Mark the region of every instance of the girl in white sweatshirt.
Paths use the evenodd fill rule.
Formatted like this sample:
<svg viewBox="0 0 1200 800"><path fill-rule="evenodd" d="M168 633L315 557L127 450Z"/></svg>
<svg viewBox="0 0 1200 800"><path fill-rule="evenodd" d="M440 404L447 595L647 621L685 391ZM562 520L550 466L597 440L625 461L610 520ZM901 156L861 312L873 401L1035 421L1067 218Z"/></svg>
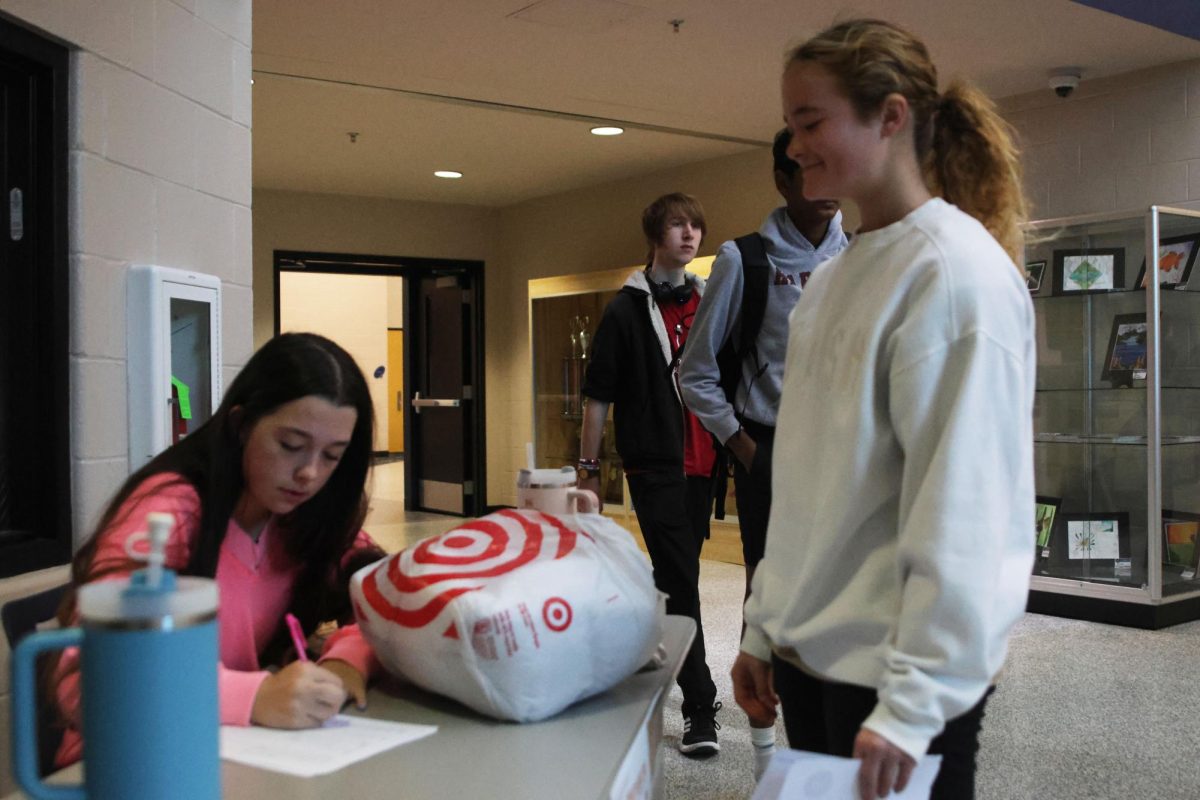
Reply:
<svg viewBox="0 0 1200 800"><path fill-rule="evenodd" d="M805 195L854 200L863 224L848 248L814 273L792 315L773 463L773 496L766 550L745 609L747 628L733 673L735 698L752 717L771 716L780 701L791 747L863 759L858 784L864 799L904 789L916 759L930 751L944 755L933 798L972 798L979 731L986 697L1005 656L1008 633L1025 607L1033 552L1034 493L1031 420L1035 370L1034 312L1016 259L1025 215L1017 155L1006 125L981 92L959 83L939 94L936 71L922 42L888 23L856 19L828 29L792 52L782 80L785 119L794 136L788 153L804 170Z"/></svg>

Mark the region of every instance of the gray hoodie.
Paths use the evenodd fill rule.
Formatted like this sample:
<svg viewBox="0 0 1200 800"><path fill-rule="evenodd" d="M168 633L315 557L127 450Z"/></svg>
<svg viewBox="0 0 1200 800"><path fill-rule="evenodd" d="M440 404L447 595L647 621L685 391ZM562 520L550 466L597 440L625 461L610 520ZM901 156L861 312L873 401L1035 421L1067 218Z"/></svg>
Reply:
<svg viewBox="0 0 1200 800"><path fill-rule="evenodd" d="M785 206L773 210L760 229L771 270L766 308L757 341L758 369L750 357L743 364L743 374L736 393L736 413L759 423L774 427L779 404L788 336L788 319L812 270L847 246L840 211L830 222L825 238L815 249L792 222ZM739 422L722 389L716 355L726 340L740 328L743 285L743 272L740 253L734 241L725 241L719 249L704 294L686 344L680 368L680 384L685 403L707 429L723 443L738 431Z"/></svg>

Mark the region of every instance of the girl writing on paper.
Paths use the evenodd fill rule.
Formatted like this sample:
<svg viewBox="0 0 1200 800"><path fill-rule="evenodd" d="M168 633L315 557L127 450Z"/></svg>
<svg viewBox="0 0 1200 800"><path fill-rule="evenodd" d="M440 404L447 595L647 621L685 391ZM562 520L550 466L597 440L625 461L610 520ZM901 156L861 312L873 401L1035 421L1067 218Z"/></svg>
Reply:
<svg viewBox="0 0 1200 800"><path fill-rule="evenodd" d="M864 799L904 788L916 760L929 751L944 756L932 797L971 799L980 726L989 688L1005 657L1008 633L1024 610L1032 563L1034 503L1032 425L1035 355L1033 308L1017 260L1025 211L1017 155L1007 127L981 92L957 82L941 93L926 46L907 32L878 20L850 20L826 30L791 52L782 80L784 118L793 135L788 154L802 168L806 196L854 200L863 224L847 249L816 270L792 315L774 458L774 487L766 549L745 608L746 630L733 672L735 697L753 718L771 714L780 700L791 747L862 759L858 787Z"/></svg>
<svg viewBox="0 0 1200 800"><path fill-rule="evenodd" d="M210 421L132 474L110 502L94 534L79 551L72 564L72 586L58 615L65 625L73 620L75 590L80 584L126 576L142 565L127 554L127 541L144 529L148 512L169 512L176 522L166 546L166 566L182 574L215 578L219 588L219 686L221 723L289 728L314 727L338 712L348 696L364 706L366 680L375 668L372 653L354 625L345 625L326 641L317 663L297 660L272 673L263 667L280 661L291 640L283 618L290 609L310 635L322 621L353 622L347 583L354 570L385 555L360 528L367 510L365 488L372 446L373 410L366 382L352 358L334 342L313 334L282 334L263 346L237 375ZM78 651L67 650L52 671L55 696L67 726L55 762L62 767L80 757Z"/></svg>

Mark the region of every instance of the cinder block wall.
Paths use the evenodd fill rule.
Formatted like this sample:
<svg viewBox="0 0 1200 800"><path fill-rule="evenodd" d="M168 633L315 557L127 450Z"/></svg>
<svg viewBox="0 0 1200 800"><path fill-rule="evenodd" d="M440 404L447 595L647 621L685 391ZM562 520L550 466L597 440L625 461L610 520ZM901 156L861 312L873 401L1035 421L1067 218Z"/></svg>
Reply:
<svg viewBox="0 0 1200 800"><path fill-rule="evenodd" d="M73 497L60 500L71 505L76 544L89 533L102 505L127 474L125 273L133 263L153 263L219 275L223 283L223 342L225 381L230 380L252 351L251 184L251 0L106 0L102 3L65 3L60 0L0 0L0 13L71 45L69 220L71 293L71 446ZM0 797L13 791L9 761L9 653L0 641ZM65 580L61 568L0 581L0 602Z"/></svg>
<svg viewBox="0 0 1200 800"><path fill-rule="evenodd" d="M1143 209L1154 203L1200 209L1200 59L1093 80L1084 79L1069 99L1059 98L1048 89L1003 99L999 107L1020 133L1024 144L1026 184L1036 220L1089 213Z"/></svg>

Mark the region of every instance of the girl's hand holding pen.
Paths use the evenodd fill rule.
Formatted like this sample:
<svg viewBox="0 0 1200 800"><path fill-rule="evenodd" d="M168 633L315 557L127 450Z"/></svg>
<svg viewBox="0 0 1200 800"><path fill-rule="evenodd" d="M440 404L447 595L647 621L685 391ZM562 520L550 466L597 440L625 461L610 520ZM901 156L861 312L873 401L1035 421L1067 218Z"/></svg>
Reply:
<svg viewBox="0 0 1200 800"><path fill-rule="evenodd" d="M356 668L346 661L339 659L329 659L320 663L322 668L337 675L341 680L349 699L353 700L358 710L365 710L367 706L366 683L366 677Z"/></svg>
<svg viewBox="0 0 1200 800"><path fill-rule="evenodd" d="M347 697L342 678L330 670L307 661L295 661L265 679L259 688L254 700L251 717L254 724L270 727L296 729L320 726L324 721L338 713Z"/></svg>

